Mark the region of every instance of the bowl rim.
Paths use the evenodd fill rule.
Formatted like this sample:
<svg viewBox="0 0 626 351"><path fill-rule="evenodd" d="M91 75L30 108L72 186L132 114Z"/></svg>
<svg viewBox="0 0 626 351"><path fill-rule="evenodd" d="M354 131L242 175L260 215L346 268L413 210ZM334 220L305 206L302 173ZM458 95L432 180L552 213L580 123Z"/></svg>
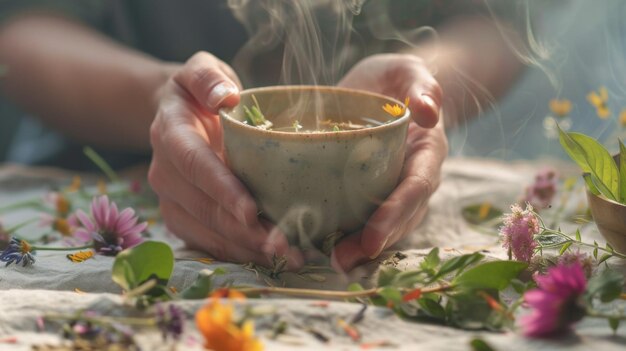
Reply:
<svg viewBox="0 0 626 351"><path fill-rule="evenodd" d="M229 112L235 107L223 108L219 109L219 115L222 121L224 121L235 127L239 128L252 134L259 134L267 137L284 138L296 138L300 139L304 136L308 139L327 139L331 136L338 138L349 138L361 136L384 131L388 129L392 129L409 122L411 114L410 109L406 106L405 113L401 116L390 122L380 125L367 128L352 130L335 131L309 132L310 133L267 130L246 124L230 116ZM277 85L247 89L240 91L240 94L252 94L259 92L282 90L301 90L334 91L351 94L364 95L384 99L391 103L395 103L401 106L405 106L402 102L394 98L380 94L358 89L330 86L298 85Z"/></svg>
<svg viewBox="0 0 626 351"><path fill-rule="evenodd" d="M585 189L585 190L588 196L591 197L597 198L613 206L616 206L626 208L626 205L613 200L609 199L602 195L597 195L593 193L586 188ZM588 205L591 207L591 204Z"/></svg>

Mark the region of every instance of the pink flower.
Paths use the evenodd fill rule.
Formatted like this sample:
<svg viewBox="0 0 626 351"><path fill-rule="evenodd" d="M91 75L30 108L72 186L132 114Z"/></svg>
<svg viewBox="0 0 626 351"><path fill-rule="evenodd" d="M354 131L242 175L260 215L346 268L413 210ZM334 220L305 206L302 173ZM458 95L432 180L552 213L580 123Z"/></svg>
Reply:
<svg viewBox="0 0 626 351"><path fill-rule="evenodd" d="M550 206L557 190L557 178L556 173L553 169L547 168L537 173L535 177L535 182L530 186L526 188L525 196L522 202L531 204L535 209L544 209Z"/></svg>
<svg viewBox="0 0 626 351"><path fill-rule="evenodd" d="M577 263L569 265L560 265L550 268L546 275L534 277L539 288L528 291L524 294L525 301L532 310L530 314L522 317L520 322L524 335L531 337L547 337L568 330L572 324L582 319L586 313L584 304L582 300L582 296L586 289L587 283L582 267Z"/></svg>
<svg viewBox="0 0 626 351"><path fill-rule="evenodd" d="M500 234L503 240L503 247L509 250L509 255L514 257L517 261L530 262L537 244L534 239L534 235L538 234L540 230L538 220L531 205L527 204L525 211L519 205L515 204L510 207L512 212L504 217L504 226L500 228Z"/></svg>
<svg viewBox="0 0 626 351"><path fill-rule="evenodd" d="M105 255L114 256L121 251L127 248L135 246L143 241L141 234L147 226L147 222L137 223L138 220L133 209L127 208L119 212L116 204L109 201L108 197L105 195L93 199L91 207L91 219L86 213L81 210L76 211L76 215L82 226L74 231L74 235L78 238L85 241L94 240L94 249L99 253Z"/></svg>

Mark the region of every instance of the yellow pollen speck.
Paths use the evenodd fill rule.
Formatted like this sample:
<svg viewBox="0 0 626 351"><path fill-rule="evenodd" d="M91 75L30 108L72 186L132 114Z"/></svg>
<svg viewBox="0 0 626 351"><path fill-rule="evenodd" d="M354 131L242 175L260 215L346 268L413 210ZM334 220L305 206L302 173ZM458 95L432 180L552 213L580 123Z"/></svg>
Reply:
<svg viewBox="0 0 626 351"><path fill-rule="evenodd" d="M571 111L572 106L571 102L567 99L552 99L549 103L549 107L551 111L555 116L560 117L564 117L568 115Z"/></svg>

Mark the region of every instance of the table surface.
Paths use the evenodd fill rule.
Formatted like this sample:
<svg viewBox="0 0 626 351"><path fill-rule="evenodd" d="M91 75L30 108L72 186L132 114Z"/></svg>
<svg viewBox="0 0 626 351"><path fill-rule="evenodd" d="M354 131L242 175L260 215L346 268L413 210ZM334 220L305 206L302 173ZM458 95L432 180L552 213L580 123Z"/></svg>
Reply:
<svg viewBox="0 0 626 351"><path fill-rule="evenodd" d="M85 308L110 313L124 313L127 308L119 295L120 289L110 279L112 258L99 256L79 264L72 264L61 253L40 252L33 267L0 267L0 339L16 336L16 343L0 343L0 350L30 350L34 344L58 344L60 340L57 330L49 326L42 332L37 332L36 317L46 313L68 313ZM494 160L453 158L445 161L442 184L431 200L429 212L422 224L404 240L386 252L388 256L399 250L408 256L397 264L400 269L415 267L431 247L440 247L445 255L484 250L488 256L503 258L505 253L498 243L497 235L476 230L465 222L460 215L463 206L488 201L504 210L519 198L525 186L531 182L536 171L547 164L572 173L572 168L550 161L506 163ZM622 326L614 336L605 321L588 319L578 324L575 333L553 341L527 339L513 332L499 333L467 331L441 326L402 321L386 309L371 307L359 326L364 342L390 341L395 346L387 349L470 350L469 341L478 334L498 350L623 350L626 343L626 327ZM335 326L337 318L347 318L359 310L360 305L334 301L327 307L321 307L308 300L278 298L248 299L244 304L275 308L275 314L292 325L287 334L273 341L268 336L271 325L269 317L256 321L257 334L262 338L267 350L317 350L321 348L345 350L362 349ZM342 289L355 280L367 286L384 259L379 259L347 274L326 274L324 281L308 279L294 273L283 273L278 281L256 274L237 264L221 263L206 264L190 261L177 261L170 285L180 290L190 285L202 269L225 268L228 273L217 281L227 279L238 285L265 286L269 284L311 288ZM72 175L59 170L2 166L0 170L0 206L42 196L55 184L67 183ZM186 331L179 345L181 349L202 349L199 335L194 326L192 313L202 305L203 301L182 301L181 305L187 313ZM175 249L175 257L199 257L203 254L184 250L181 243L158 224L151 231L155 239L169 242ZM137 336L140 345L147 350L170 349L157 333L141 332ZM34 214L25 210L4 215L3 222L8 226ZM330 342L324 345L303 329L304 325L311 326L330 337ZM603 241L594 226L585 226L583 233L585 239ZM570 199L572 209L585 199L580 191ZM626 265L618 263L618 268L626 272Z"/></svg>

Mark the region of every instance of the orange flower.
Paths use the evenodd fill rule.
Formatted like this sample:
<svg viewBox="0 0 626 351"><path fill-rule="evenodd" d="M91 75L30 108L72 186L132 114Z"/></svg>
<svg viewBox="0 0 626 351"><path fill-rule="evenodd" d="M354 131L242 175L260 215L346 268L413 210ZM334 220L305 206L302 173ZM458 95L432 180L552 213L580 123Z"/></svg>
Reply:
<svg viewBox="0 0 626 351"><path fill-rule="evenodd" d="M397 104L392 105L388 103L387 103L382 107L384 111L388 113L394 117L399 117L404 115L406 111L406 109L409 103L409 99L410 98L406 97L404 102L404 106L401 106Z"/></svg>
<svg viewBox="0 0 626 351"><path fill-rule="evenodd" d="M254 337L254 326L252 321L246 321L240 326L233 322L233 307L229 303L228 305L222 304L218 298L212 298L209 303L199 310L196 314L196 324L198 329L205 338L205 348L210 350L219 351L259 351L263 350L263 345L259 340Z"/></svg>
<svg viewBox="0 0 626 351"><path fill-rule="evenodd" d="M212 298L225 298L237 300L245 300L247 296L237 290L233 289L225 288L220 288L213 291L210 296Z"/></svg>
<svg viewBox="0 0 626 351"><path fill-rule="evenodd" d="M560 99L551 99L549 103L549 107L552 113L556 116L561 118L566 116L570 113L572 106L571 101L564 99L558 100Z"/></svg>
<svg viewBox="0 0 626 351"><path fill-rule="evenodd" d="M596 109L598 117L602 119L606 119L610 116L611 112L607 105L608 101L608 92L605 86L600 87L598 92L592 91L587 95L587 99Z"/></svg>

